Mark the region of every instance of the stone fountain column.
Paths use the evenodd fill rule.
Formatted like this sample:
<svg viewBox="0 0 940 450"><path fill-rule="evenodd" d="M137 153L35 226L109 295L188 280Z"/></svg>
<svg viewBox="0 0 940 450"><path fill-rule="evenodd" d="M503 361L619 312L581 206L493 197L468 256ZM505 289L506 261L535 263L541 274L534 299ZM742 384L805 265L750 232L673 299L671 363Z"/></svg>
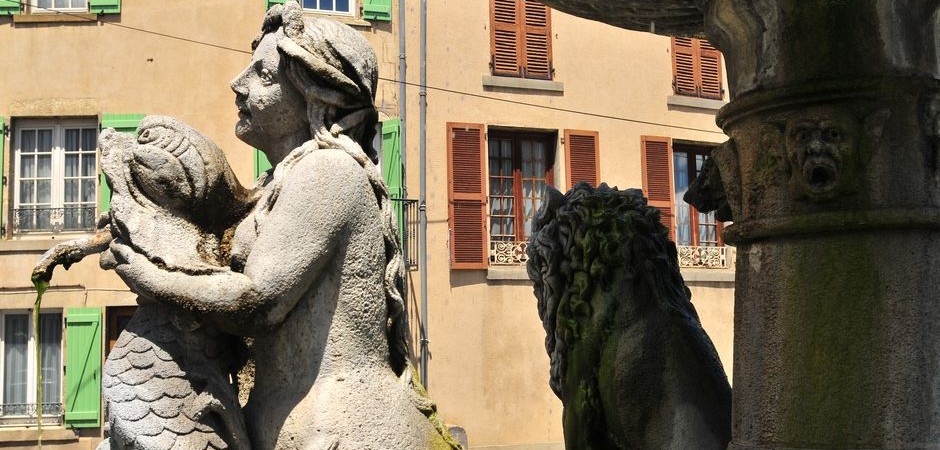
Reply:
<svg viewBox="0 0 940 450"><path fill-rule="evenodd" d="M734 101L720 112L717 122L732 139L714 154L735 220L724 237L738 247L736 288L733 437L731 450L833 448L940 449L940 44L940 2L933 0L713 0L705 12L706 33L725 54Z"/></svg>
<svg viewBox="0 0 940 450"><path fill-rule="evenodd" d="M725 240L738 246L736 291L733 432L732 449L940 449L940 42L940 0L545 0L561 10L631 29L676 35L705 35L724 52L733 101L719 113L718 123L732 139L714 152L735 224L726 228Z"/></svg>

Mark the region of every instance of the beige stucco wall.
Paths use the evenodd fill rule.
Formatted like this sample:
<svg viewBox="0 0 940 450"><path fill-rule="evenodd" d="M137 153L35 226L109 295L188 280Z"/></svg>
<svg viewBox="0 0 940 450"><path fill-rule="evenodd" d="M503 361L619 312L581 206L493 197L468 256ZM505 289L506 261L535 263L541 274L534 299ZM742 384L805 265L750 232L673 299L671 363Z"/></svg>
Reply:
<svg viewBox="0 0 940 450"><path fill-rule="evenodd" d="M430 391L446 420L465 429L472 447L521 448L538 444L556 448L563 439L561 424L562 407L548 387L548 358L544 349L544 332L539 320L531 285L527 280L487 280L487 271L449 269L446 122L482 123L490 127L516 127L559 132L555 162L556 185L565 189L565 146L560 142L564 128L599 131L601 180L621 188L642 187L640 136L646 135L666 136L685 141L721 143L725 138L713 123L715 110L669 106L666 99L673 94L669 38L625 31L552 11L554 81L564 84L563 93L526 89L484 87L483 78L490 73L489 11L487 2L430 2L428 13L427 203L428 219L428 279L430 362L428 367ZM733 296L733 273L695 273L690 283L696 307L730 374ZM409 88L407 179L410 197L417 198L419 185L417 88ZM435 87L533 104L648 122L640 123L558 111L439 91ZM408 43L409 81L418 81L418 39ZM409 4L408 26L419 23L418 9ZM669 124L702 131L674 128ZM420 293L413 291L415 303ZM418 272L412 277L418 285ZM516 278L523 276L516 267Z"/></svg>

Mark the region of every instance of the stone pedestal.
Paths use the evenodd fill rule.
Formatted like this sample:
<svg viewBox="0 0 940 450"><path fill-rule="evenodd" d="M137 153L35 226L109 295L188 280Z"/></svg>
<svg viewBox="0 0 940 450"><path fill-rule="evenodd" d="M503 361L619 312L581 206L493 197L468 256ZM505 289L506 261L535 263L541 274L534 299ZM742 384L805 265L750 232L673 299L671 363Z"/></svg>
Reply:
<svg viewBox="0 0 940 450"><path fill-rule="evenodd" d="M736 222L726 229L725 240L738 246L736 291L733 438L730 449L940 449L940 0L674 0L670 1L600 0L548 0L566 11L607 21L620 26L670 35L706 35L725 55L732 102L719 113L718 123L732 139L713 153ZM603 19L600 10L620 11ZM700 24L704 33L689 32Z"/></svg>

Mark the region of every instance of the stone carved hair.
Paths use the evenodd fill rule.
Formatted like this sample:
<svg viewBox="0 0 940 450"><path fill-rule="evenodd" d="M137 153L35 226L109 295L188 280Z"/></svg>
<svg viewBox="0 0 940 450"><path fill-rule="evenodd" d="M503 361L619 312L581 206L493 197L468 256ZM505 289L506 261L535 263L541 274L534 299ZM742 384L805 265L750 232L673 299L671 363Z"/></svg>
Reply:
<svg viewBox="0 0 940 450"><path fill-rule="evenodd" d="M697 318L678 269L676 248L668 241L668 231L660 222L659 211L649 206L639 189L618 190L603 184L596 189L585 183L580 183L565 195L551 188L539 212L527 252L529 259L527 267L538 302L539 313L546 331L546 348L551 360L550 386L563 401L569 349L574 347L591 319L595 305L591 302L597 293L610 291L616 276L621 275L632 281L634 297L616 299L637 311L656 306Z"/></svg>
<svg viewBox="0 0 940 450"><path fill-rule="evenodd" d="M392 369L399 375L407 368L409 352L409 332L404 310L405 303L401 293L404 287L404 266L399 238L394 222L388 191L375 166L379 156L372 145L378 118L373 102L378 79L375 55L369 43L357 32L332 20L305 18L301 8L294 0L270 8L264 19L261 32L251 45L254 50L264 35L283 29L284 35L276 45L287 67L287 77L304 98L307 104L312 138L318 149L342 149L362 166L371 184L382 213L386 263L384 278L388 316L387 335ZM316 128L319 121L315 115L324 104L329 107L322 128ZM352 141L336 138L340 136L349 137ZM291 164L290 157L280 164Z"/></svg>

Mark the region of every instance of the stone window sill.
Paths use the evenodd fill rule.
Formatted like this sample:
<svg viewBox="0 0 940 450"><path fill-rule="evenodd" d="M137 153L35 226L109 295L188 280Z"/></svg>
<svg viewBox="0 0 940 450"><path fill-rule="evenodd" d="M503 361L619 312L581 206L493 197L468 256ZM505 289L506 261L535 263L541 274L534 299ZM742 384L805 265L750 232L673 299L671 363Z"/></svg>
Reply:
<svg viewBox="0 0 940 450"><path fill-rule="evenodd" d="M92 13L38 13L36 14L17 14L12 16L14 23L54 23L77 22L87 23L88 22L97 22L99 15Z"/></svg>
<svg viewBox="0 0 940 450"><path fill-rule="evenodd" d="M310 16L331 19L350 26L357 27L372 27L373 23L359 17L354 17L350 15L340 14L331 14L306 10L305 9L304 14Z"/></svg>
<svg viewBox="0 0 940 450"><path fill-rule="evenodd" d="M7 443L37 443L41 433L35 428L25 428L17 427L15 428L0 428L0 442ZM79 434L74 430L61 427L51 427L45 424L41 435L44 442L50 442L79 441Z"/></svg>
<svg viewBox="0 0 940 450"><path fill-rule="evenodd" d="M523 281L530 282L525 265L520 265L516 266L490 266L487 270L487 281Z"/></svg>
<svg viewBox="0 0 940 450"><path fill-rule="evenodd" d="M482 82L484 88L503 88L525 90L564 93L564 83L551 80L543 80L509 77L483 75Z"/></svg>
<svg viewBox="0 0 940 450"><path fill-rule="evenodd" d="M695 97L675 95L667 96L667 106L692 108L713 111L717 111L729 103L722 100L707 99Z"/></svg>
<svg viewBox="0 0 940 450"><path fill-rule="evenodd" d="M43 253L59 243L86 236L88 234L67 234L69 235L47 236L25 239L0 240L0 255L9 254L35 253L39 254Z"/></svg>
<svg viewBox="0 0 940 450"><path fill-rule="evenodd" d="M682 268L680 271L684 281L687 283L692 282L709 282L732 283L735 281L735 271L731 269L706 269Z"/></svg>

